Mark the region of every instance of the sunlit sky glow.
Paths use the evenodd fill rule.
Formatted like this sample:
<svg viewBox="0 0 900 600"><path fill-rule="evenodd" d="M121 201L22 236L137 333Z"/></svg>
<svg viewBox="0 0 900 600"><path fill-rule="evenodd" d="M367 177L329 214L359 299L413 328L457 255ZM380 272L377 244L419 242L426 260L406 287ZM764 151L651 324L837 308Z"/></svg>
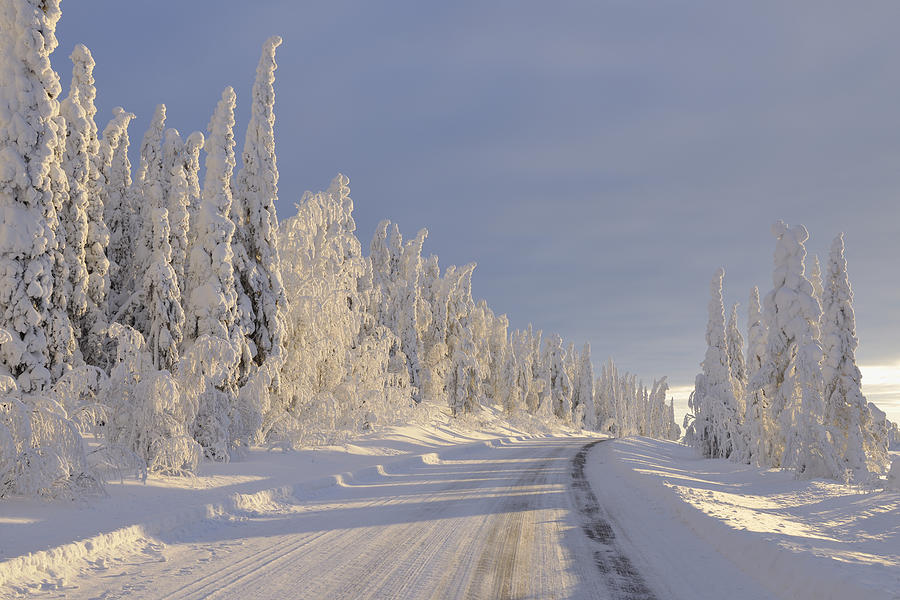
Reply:
<svg viewBox="0 0 900 600"><path fill-rule="evenodd" d="M247 99L262 42L271 34L283 35L276 81L277 149L281 174L279 214L289 215L304 189L322 189L339 170L350 176L360 237L366 247L380 219L396 220L406 236L428 226L426 251L440 255L443 266L478 261L473 291L519 328L531 323L577 343L591 341L597 364L608 356L646 380L666 373L674 386L690 385L702 359L709 285L715 267L726 266L726 302L741 302L742 319L751 285L771 286L772 222L804 223L812 234L808 249L824 257L834 235L844 230L860 339L859 362L864 365L900 365L900 299L898 241L900 174L900 35L900 3L892 2L655 2L424 2L158 1L64 0L54 64L68 87L70 49L81 41L95 53L101 128L117 104L137 114L131 140L139 141L157 102L167 103L170 124L185 133L204 128L224 85L234 85L238 95L238 140L248 117ZM865 367L866 391L900 420L900 369Z"/></svg>

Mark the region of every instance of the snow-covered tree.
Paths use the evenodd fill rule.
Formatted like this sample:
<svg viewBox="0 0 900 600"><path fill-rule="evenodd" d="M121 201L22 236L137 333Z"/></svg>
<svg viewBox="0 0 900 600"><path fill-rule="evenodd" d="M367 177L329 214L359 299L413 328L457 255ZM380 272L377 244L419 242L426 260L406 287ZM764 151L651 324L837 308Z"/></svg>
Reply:
<svg viewBox="0 0 900 600"><path fill-rule="evenodd" d="M171 263L181 295L185 293L186 270L189 258L189 206L191 201L188 176L185 166L184 144L178 131L174 129L169 129L164 132L163 149L163 189L165 197L163 205L167 210L170 233L169 244L171 248Z"/></svg>
<svg viewBox="0 0 900 600"><path fill-rule="evenodd" d="M877 440L872 431L868 404L861 390L861 374L856 364L855 353L858 343L855 326L855 316L852 306L853 295L848 278L842 233L836 237L832 245L825 275L822 303L824 311L821 336L825 357L822 366L824 381L825 423L829 430L843 469L850 469L855 481L864 481L870 477L870 473L883 473L888 466L887 446Z"/></svg>
<svg viewBox="0 0 900 600"><path fill-rule="evenodd" d="M179 358L179 347L182 341L185 317L181 303L181 297L175 272L172 266L172 249L169 243L170 235L167 209L157 207L152 214L152 221L143 225L152 227L151 256L147 269L143 275L143 301L146 305L149 328L147 342L155 369L172 371Z"/></svg>
<svg viewBox="0 0 900 600"><path fill-rule="evenodd" d="M474 309L474 302L471 296L471 278L476 264L472 263L459 269L449 268L446 275L453 282L448 307L448 330L447 343L450 359L450 369L448 374L447 389L451 410L455 416L473 412L482 400L481 382L483 377L476 360L476 350L469 321L470 315Z"/></svg>
<svg viewBox="0 0 900 600"><path fill-rule="evenodd" d="M73 86L68 95L60 105L60 114L65 120L65 149L62 155L62 168L67 181L68 196L59 215L61 228L57 235L64 244L63 256L68 276L65 281L57 281L65 297L69 317L73 325L81 325L88 308L88 275L85 252L88 230L88 189L90 161L88 151L90 131L85 112L81 105L77 88ZM76 335L80 336L81 332L79 326Z"/></svg>
<svg viewBox="0 0 900 600"><path fill-rule="evenodd" d="M50 384L48 330L60 308L52 306L54 257L58 244L51 222L57 219L51 186L51 175L62 135L53 117L58 113L59 79L50 66L49 55L56 46L55 27L60 15L59 1L9 0L0 15L0 98L0 206L5 217L3 229L0 233L0 269L4 274L0 292L0 324L22 342L21 352L4 353L3 370L16 378L18 388L25 392L40 390Z"/></svg>
<svg viewBox="0 0 900 600"><path fill-rule="evenodd" d="M593 366L591 360L591 348L589 343L585 343L578 359L578 366L573 388L573 412L576 416L575 423L582 425L585 429L592 430L596 429L596 412L594 402L594 383Z"/></svg>
<svg viewBox="0 0 900 600"><path fill-rule="evenodd" d="M706 355L702 364L703 370L702 386L695 388L695 415L699 428L695 429L695 442L705 457L726 458L730 456L737 442L737 434L736 403L731 375L722 296L722 282L725 270L720 268L716 271L711 284L711 297L709 305L709 318L706 335L707 345Z"/></svg>
<svg viewBox="0 0 900 600"><path fill-rule="evenodd" d="M558 418L566 422L571 419L572 411L571 397L572 393L572 384L565 369L566 352L563 347L561 337L553 334L546 339L543 360L549 373L550 406L552 413Z"/></svg>
<svg viewBox="0 0 900 600"><path fill-rule="evenodd" d="M428 233L424 228L417 233L416 237L408 241L403 245L400 255L398 279L394 281L394 290L393 299L395 304L392 308L396 315L396 327L395 332L401 340L401 347L407 358L411 382L415 390L416 401L422 401L420 396L422 366L420 357L422 353L419 322L422 315L422 303L420 297L422 263L421 252ZM477 359L477 348L473 357Z"/></svg>
<svg viewBox="0 0 900 600"><path fill-rule="evenodd" d="M268 39L264 45L252 91L251 104L251 118L247 130L242 156L242 168L237 176L237 193L234 210L240 216L235 220L238 230L234 242L243 246L242 261L237 266L241 286L249 300L252 309L253 329L249 334L255 347L254 363L260 366L269 356L282 360L284 328L284 318L287 302L282 283L277 242L278 225L276 212L278 172L276 164L274 132L274 92L275 50L281 43L281 37L275 36Z"/></svg>
<svg viewBox="0 0 900 600"><path fill-rule="evenodd" d="M231 351L215 352L220 362L211 362L200 371L207 374L210 381L203 383L209 390L200 396L194 436L208 455L225 460L234 437L233 427L228 415L235 398L238 361L242 353L243 334L237 323L237 295L232 263L233 253L231 242L236 228L229 217L232 202L231 179L235 163L233 129L236 98L231 87L225 89L209 124L209 135L205 141L206 156L206 170L201 203L195 217L195 242L192 247L186 288L189 292L186 332L189 347L215 342L219 348L230 347Z"/></svg>
<svg viewBox="0 0 900 600"><path fill-rule="evenodd" d="M70 315L70 298L77 295L74 299L77 303L72 312L83 314L85 297L82 282L78 282L78 291L69 288L72 281L70 274L73 269L84 275L83 260L79 263L79 258L83 259L83 234L86 228L75 225L68 232L65 223L66 217L71 216L76 220L84 216L83 204L77 204L73 207L69 190L68 178L64 170L66 139L66 122L63 116L55 115L51 121L58 143L54 146L53 157L49 165L49 173L52 208L46 219L48 230L52 232L55 243L51 248L53 286L48 321L45 328L48 340L49 364L52 380L56 380L81 361L81 355L77 344L75 332ZM74 247L70 250L67 245L67 233L72 233ZM74 263L70 269L68 258L72 259ZM78 245L81 241L82 252L78 253ZM75 196L82 201L83 196Z"/></svg>
<svg viewBox="0 0 900 600"><path fill-rule="evenodd" d="M132 185L131 164L128 156L129 144L128 126L135 115L117 106L113 111L114 116L104 129L100 145L100 188L104 205L104 218L109 228L110 238L107 250L110 275L109 310L110 322L114 320L134 291L134 246L138 232L138 205Z"/></svg>
<svg viewBox="0 0 900 600"><path fill-rule="evenodd" d="M743 405L743 398L748 379L743 347L744 340L737 323L738 319L738 304L734 303L726 328L726 336L730 370L732 378L738 418L740 420L744 414Z"/></svg>
<svg viewBox="0 0 900 600"><path fill-rule="evenodd" d="M771 446L770 465L794 468L798 475L838 477L838 466L824 426L823 383L821 364L823 353L818 338L820 307L813 294L813 286L804 275L805 243L809 236L804 226L789 227L779 220L772 228L777 239L772 290L765 297L765 319L769 327L765 360L749 386L751 392L761 390L770 404L772 417L778 424Z"/></svg>
<svg viewBox="0 0 900 600"><path fill-rule="evenodd" d="M604 365L594 385L594 393L597 412L597 431L620 437L632 435L643 435L665 439L677 439L680 435L680 430L674 420L674 406L666 406L665 398L668 387L666 377L654 380L650 390L631 373L620 373L613 360L609 359ZM701 422L706 424L700 431L708 431L710 421L695 420L691 431ZM702 380L703 375L699 374L698 381Z"/></svg>
<svg viewBox="0 0 900 600"><path fill-rule="evenodd" d="M149 340L151 324L150 308L145 302L141 302L143 291L144 274L150 269L154 259L154 243L155 233L153 224L158 210L165 207L165 185L163 161L163 138L165 129L166 109L165 104L158 104L148 128L143 137L140 149L140 163L136 177L137 191L140 204L138 214L138 234L134 240L134 291L126 311L132 318L135 327L145 338Z"/></svg>
<svg viewBox="0 0 900 600"><path fill-rule="evenodd" d="M182 148L181 156L187 184L189 223L188 231L192 231L196 227L197 217L202 197L199 179L200 169L200 153L205 143L204 135L200 131L195 131L186 139ZM196 238L195 234L191 233L187 250L186 261L190 262L191 246Z"/></svg>
<svg viewBox="0 0 900 600"><path fill-rule="evenodd" d="M51 383L51 367L58 378L75 351L73 334L66 308L62 278L68 275L64 259L65 239L59 225L59 214L68 203L68 182L62 167L66 129L64 120L59 114L60 83L48 60L57 43L54 30L60 15L59 0L7 0L0 5L0 131L0 213L4 214L0 231L0 341L0 497L12 494L58 496L99 489L99 481L88 465L82 437L55 396Z"/></svg>
<svg viewBox="0 0 900 600"><path fill-rule="evenodd" d="M767 400L761 389L747 390L745 397L745 410L742 431L743 442L741 455L737 457L739 461L749 464L764 465L771 453L768 448L772 434L772 423L769 413ZM758 288L754 287L751 292L748 308L748 343L746 364L748 385L757 375L765 359L766 351L767 328L762 313Z"/></svg>
<svg viewBox="0 0 900 600"><path fill-rule="evenodd" d="M279 225L279 254L283 260L282 273L285 290L292 300L288 308L285 342L286 351L281 380L281 402L271 407L275 413L266 420L272 421L285 411L307 433L325 428L323 419L339 430L357 429L386 415L376 414L375 405L384 403L386 372L377 370L388 368L381 346L373 339L360 340L364 306L359 297L358 280L365 274L366 264L355 231L348 178L340 173L332 182L327 192L306 193L297 207L297 214ZM356 348L364 345L377 356L353 352ZM376 364L361 364L374 358ZM375 377L382 380L380 385L374 384Z"/></svg>
<svg viewBox="0 0 900 600"><path fill-rule="evenodd" d="M80 324L81 334L81 349L87 364L103 364L100 338L105 338L105 328L108 320L109 272L110 264L106 253L111 238L104 216L104 203L106 196L106 182L103 170L106 157L102 152L95 118L97 111L95 104L96 92L93 75L94 61L87 47L77 44L70 57L73 63L70 97L76 98L84 113L86 168L86 201L87 233L85 243L85 265L87 273L87 307Z"/></svg>

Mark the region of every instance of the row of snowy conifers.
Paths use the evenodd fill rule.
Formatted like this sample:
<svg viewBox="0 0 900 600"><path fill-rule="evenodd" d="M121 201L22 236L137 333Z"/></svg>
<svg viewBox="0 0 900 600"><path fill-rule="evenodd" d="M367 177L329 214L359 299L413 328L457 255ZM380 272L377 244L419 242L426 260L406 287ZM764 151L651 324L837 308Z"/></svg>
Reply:
<svg viewBox="0 0 900 600"><path fill-rule="evenodd" d="M294 216L278 224L275 209L278 176L274 141L274 57L280 38L267 40L258 67L240 171L235 175L234 90L225 89L204 135L196 132L185 138L165 126L165 106L158 107L140 146L140 163L132 181L128 128L133 115L119 108L101 134L96 124L94 61L85 46L74 49L72 85L62 102L59 78L50 65L60 0L0 0L0 462L0 494L53 495L99 487L104 470L123 469L174 474L194 471L202 456L224 461L252 443L292 445L325 441L336 432L358 431L387 420L413 418L418 404L449 406L459 416L496 400L510 416L580 425L615 433L678 437L664 378L648 389L609 363L595 383L588 346L579 354L559 338L527 330L508 334L508 321L471 297L472 266L440 270L436 257L422 258L425 230L404 243L396 225L380 224L366 258L356 237L347 177L339 175L326 192L304 195ZM201 186L201 149L206 165Z"/></svg>
<svg viewBox="0 0 900 600"><path fill-rule="evenodd" d="M723 268L713 276L706 337L708 348L689 403L692 413L686 420L686 439L707 457L728 458L744 463L793 469L800 476L867 482L884 473L889 465L888 446L897 429L875 405L867 402L861 391L861 374L854 359L858 343L842 234L833 241L824 277L816 257L810 280L805 274L807 230L802 226L789 227L780 221L772 227L777 239L772 289L765 297L761 308L758 288L752 290L749 303L748 342L745 359L743 338L738 328L736 304L726 325L722 294Z"/></svg>

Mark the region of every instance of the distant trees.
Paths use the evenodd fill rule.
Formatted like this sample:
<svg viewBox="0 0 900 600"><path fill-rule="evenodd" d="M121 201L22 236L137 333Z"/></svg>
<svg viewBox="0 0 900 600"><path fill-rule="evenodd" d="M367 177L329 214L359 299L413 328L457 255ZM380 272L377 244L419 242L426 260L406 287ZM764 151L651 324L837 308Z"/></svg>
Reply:
<svg viewBox="0 0 900 600"><path fill-rule="evenodd" d="M810 280L805 275L807 230L802 226L790 227L779 221L773 227L776 243L773 288L765 297L761 312L757 288L750 294L747 358L744 362L741 352L743 341L736 326L736 311L732 311L726 334L722 336L721 303L721 268L714 279L707 338L709 349L690 401L693 419L685 436L704 456L726 458L758 465L793 469L799 476L865 481L886 471L889 424L876 406L866 402L861 392L861 376L854 357L857 344L850 286L847 276L842 234L834 241L824 278L816 258Z"/></svg>

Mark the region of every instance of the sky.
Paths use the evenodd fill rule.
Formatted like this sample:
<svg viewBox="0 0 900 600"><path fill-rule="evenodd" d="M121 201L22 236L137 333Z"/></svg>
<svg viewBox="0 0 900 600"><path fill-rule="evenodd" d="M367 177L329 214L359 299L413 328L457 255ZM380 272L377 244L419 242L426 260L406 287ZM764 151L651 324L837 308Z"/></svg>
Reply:
<svg viewBox="0 0 900 600"><path fill-rule="evenodd" d="M426 254L438 254L443 266L477 261L472 293L509 318L513 329L533 325L579 345L590 341L596 365L612 356L620 367L649 380L666 374L679 402L683 402L703 359L710 281L717 266L725 266L725 303L739 302L743 328L750 289L757 284L763 296L771 287L774 221L805 225L811 234L807 250L825 258L834 235L844 231L866 393L900 421L900 86L900 4L893 2L630 2L626 1L326 2L200 0L139 2L64 0L53 64L68 89L71 48L83 42L95 55L100 129L118 105L138 115L129 132L136 148L157 103L167 104L168 124L183 133L204 130L224 86L236 88L239 151L249 113L247 102L262 44L269 35L282 35L276 78L276 145L280 172L278 214L289 217L304 191L324 189L339 171L350 177L359 237L366 249L379 220L394 220L407 238L427 227Z"/></svg>

